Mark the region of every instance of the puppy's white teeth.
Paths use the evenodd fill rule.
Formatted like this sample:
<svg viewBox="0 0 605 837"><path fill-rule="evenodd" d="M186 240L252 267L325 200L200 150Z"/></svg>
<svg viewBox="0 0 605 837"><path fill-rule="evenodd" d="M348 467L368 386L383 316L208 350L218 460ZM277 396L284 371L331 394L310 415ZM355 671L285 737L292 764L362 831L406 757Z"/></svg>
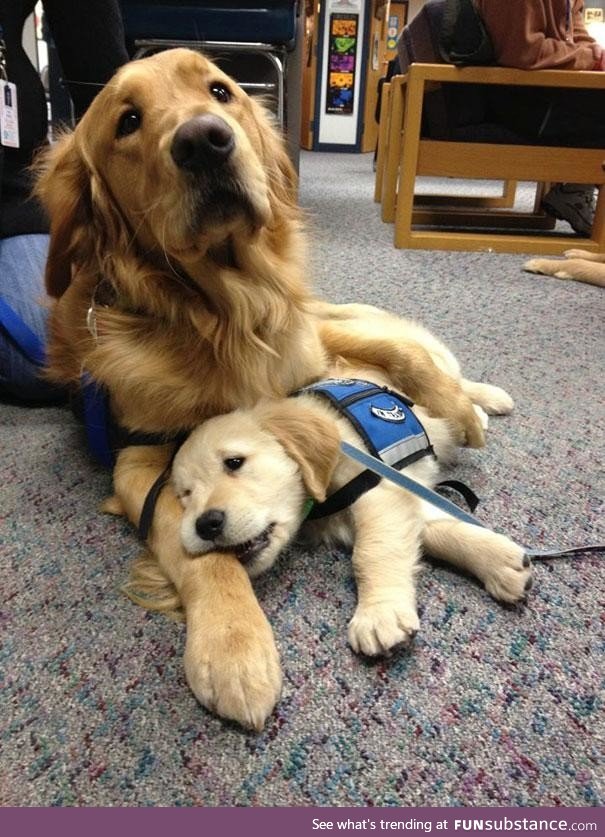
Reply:
<svg viewBox="0 0 605 837"><path fill-rule="evenodd" d="M270 540L270 536L276 524L272 523L265 530L255 537L245 542L239 544L221 545L215 545L214 549L219 552L233 552L241 563L246 564L254 558L269 545Z"/></svg>

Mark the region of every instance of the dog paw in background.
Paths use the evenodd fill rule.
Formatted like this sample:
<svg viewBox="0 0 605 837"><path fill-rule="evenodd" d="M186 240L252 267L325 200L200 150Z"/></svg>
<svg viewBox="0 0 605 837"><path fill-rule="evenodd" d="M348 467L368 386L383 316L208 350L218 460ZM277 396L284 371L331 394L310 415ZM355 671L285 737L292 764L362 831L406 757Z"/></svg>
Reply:
<svg viewBox="0 0 605 837"><path fill-rule="evenodd" d="M599 287L605 287L605 266L602 262L602 256L581 250L573 249L565 252L565 259L555 259L533 258L524 263L523 269L527 272L555 277L564 280L572 280L589 284Z"/></svg>

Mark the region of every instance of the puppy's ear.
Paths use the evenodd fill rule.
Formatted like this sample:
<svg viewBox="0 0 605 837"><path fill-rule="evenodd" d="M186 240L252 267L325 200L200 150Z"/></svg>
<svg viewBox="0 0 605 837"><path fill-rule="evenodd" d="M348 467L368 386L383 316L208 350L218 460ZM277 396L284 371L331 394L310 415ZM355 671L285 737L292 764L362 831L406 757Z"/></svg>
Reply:
<svg viewBox="0 0 605 837"><path fill-rule="evenodd" d="M50 244L46 270L46 289L51 296L60 297L70 284L73 256L77 243L79 251L91 233L89 228L91 222L89 177L85 165L76 148L73 134L66 134L55 144L39 154L33 167L39 173L35 193L41 201L50 219Z"/></svg>
<svg viewBox="0 0 605 837"><path fill-rule="evenodd" d="M299 465L304 483L310 495L319 502L325 500L328 486L340 453L340 437L336 423L322 413L307 406L295 399L288 399L259 406L261 427L275 437L285 449L287 454Z"/></svg>

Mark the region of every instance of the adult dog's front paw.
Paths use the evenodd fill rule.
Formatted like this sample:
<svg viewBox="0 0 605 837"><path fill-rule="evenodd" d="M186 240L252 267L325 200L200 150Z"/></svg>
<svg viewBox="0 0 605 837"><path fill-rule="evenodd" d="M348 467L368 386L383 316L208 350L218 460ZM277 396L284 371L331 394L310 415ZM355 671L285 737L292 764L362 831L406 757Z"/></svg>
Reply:
<svg viewBox="0 0 605 837"><path fill-rule="evenodd" d="M457 432L459 443L470 447L477 448L485 446L485 433L482 420L468 396L460 392L457 397L452 399L449 405L443 411L443 417L449 420Z"/></svg>
<svg viewBox="0 0 605 837"><path fill-rule="evenodd" d="M218 619L198 614L188 629L184 663L187 680L193 692L202 705L221 716L235 721L244 726L260 731L280 697L282 680L279 658L269 623L259 607L257 614L245 613L224 624Z"/></svg>
<svg viewBox="0 0 605 837"><path fill-rule="evenodd" d="M398 646L409 644L419 630L419 620L414 607L397 601L387 601L371 604L359 604L349 625L348 632L349 643L356 652L371 656L386 654Z"/></svg>

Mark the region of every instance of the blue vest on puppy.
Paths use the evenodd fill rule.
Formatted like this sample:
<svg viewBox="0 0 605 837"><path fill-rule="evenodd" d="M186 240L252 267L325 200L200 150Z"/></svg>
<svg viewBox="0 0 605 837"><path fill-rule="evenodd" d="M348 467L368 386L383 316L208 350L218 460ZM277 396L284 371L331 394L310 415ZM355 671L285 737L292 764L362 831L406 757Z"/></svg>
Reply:
<svg viewBox="0 0 605 837"><path fill-rule="evenodd" d="M326 399L340 414L350 422L363 441L370 454L399 470L428 455L435 456L432 446L423 426L411 409L412 403L409 399L389 389L364 380L332 378L312 384L298 391L295 395L311 393ZM372 488L380 481L380 477L367 469L331 495L322 503L314 504L306 519L319 519L336 513L348 507L361 495Z"/></svg>
<svg viewBox="0 0 605 837"><path fill-rule="evenodd" d="M393 467L400 469L427 455L434 455L433 449L423 426L411 408L413 404L409 399L389 389L364 380L331 378L315 383L301 389L298 393L311 393L319 395L328 400L354 427L370 453Z"/></svg>

